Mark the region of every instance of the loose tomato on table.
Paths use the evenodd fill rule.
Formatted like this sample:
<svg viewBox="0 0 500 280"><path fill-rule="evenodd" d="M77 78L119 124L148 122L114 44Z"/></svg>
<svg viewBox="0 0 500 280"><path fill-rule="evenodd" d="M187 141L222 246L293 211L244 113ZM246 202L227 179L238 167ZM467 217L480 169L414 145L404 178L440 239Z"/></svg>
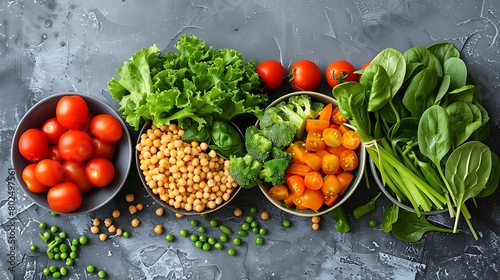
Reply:
<svg viewBox="0 0 500 280"><path fill-rule="evenodd" d="M61 135L65 132L69 130L60 124L56 117L52 117L45 121L41 128L41 130L45 135L47 139L50 144L57 144Z"/></svg>
<svg viewBox="0 0 500 280"><path fill-rule="evenodd" d="M93 117L90 123L90 129L93 136L101 140L108 142L116 142L122 137L123 131L122 127L119 121L114 117L108 114L100 114Z"/></svg>
<svg viewBox="0 0 500 280"><path fill-rule="evenodd" d="M85 168L85 173L87 178L92 185L96 187L103 187L107 185L112 181L114 177L115 171L113 164L110 160L103 158L96 158L89 160Z"/></svg>
<svg viewBox="0 0 500 280"><path fill-rule="evenodd" d="M39 161L47 157L49 152L49 144L45 135L41 130L32 128L25 131L20 137L18 143L18 147L19 151L23 157L30 161L35 162Z"/></svg>
<svg viewBox="0 0 500 280"><path fill-rule="evenodd" d="M38 193L43 193L49 190L51 186L48 186L41 183L39 181L36 177L36 163L31 163L24 168L22 174L23 181L24 181L27 187L31 192Z"/></svg>
<svg viewBox="0 0 500 280"><path fill-rule="evenodd" d="M301 60L296 62L291 66L290 71L290 78L289 80L292 87L296 90L310 90L308 91L316 90L319 86L321 82L322 77L320 68L313 62L309 60Z"/></svg>
<svg viewBox="0 0 500 280"><path fill-rule="evenodd" d="M75 183L79 188L81 193L83 194L87 193L93 189L94 187L87 178L85 170L86 164L85 162L79 163L67 161L62 164L63 172L62 177L62 181Z"/></svg>
<svg viewBox="0 0 500 280"><path fill-rule="evenodd" d="M67 96L63 96L58 102L56 106L56 117L60 124L64 127L68 129L78 129L82 127L86 123L89 112L87 103L83 97L75 95L69 95Z"/></svg>
<svg viewBox="0 0 500 280"><path fill-rule="evenodd" d="M275 60L266 60L257 65L256 72L262 80L264 84L264 89L270 90L278 88L282 86L284 80L285 74L284 68L281 63Z"/></svg>
<svg viewBox="0 0 500 280"><path fill-rule="evenodd" d="M82 202L82 196L78 187L75 183L71 182L60 182L60 183L50 188L47 194L47 200L49 205L54 211L62 213L68 213L73 211L77 209L81 206Z"/></svg>
<svg viewBox="0 0 500 280"><path fill-rule="evenodd" d="M35 175L38 181L44 185L53 186L60 182L62 178L62 164L57 161L50 159L44 159L39 162L36 165L35 171Z"/></svg>
<svg viewBox="0 0 500 280"><path fill-rule="evenodd" d="M333 62L327 67L326 72L326 79L330 87L334 87L340 83L352 81L357 81L359 76L355 73L355 68L350 62L343 60L338 60Z"/></svg>
<svg viewBox="0 0 500 280"><path fill-rule="evenodd" d="M88 134L80 130L69 130L60 137L58 145L62 158L67 161L82 162L88 160L92 154L93 144L92 140Z"/></svg>

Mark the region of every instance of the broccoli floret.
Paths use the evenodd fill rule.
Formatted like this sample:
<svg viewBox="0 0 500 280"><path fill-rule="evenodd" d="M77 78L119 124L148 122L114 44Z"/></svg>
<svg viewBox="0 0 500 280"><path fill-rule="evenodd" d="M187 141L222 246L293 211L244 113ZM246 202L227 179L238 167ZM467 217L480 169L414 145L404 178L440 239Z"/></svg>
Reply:
<svg viewBox="0 0 500 280"><path fill-rule="evenodd" d="M272 159L283 158L291 161L293 157L293 154L285 151L281 149L279 149L275 147L273 147L271 153L271 157Z"/></svg>
<svg viewBox="0 0 500 280"><path fill-rule="evenodd" d="M243 188L252 188L256 186L259 179L259 174L264 164L260 162L254 158L249 154L244 155L246 156L241 157L231 156L230 161L229 173L236 183Z"/></svg>
<svg viewBox="0 0 500 280"><path fill-rule="evenodd" d="M272 142L273 146L279 148L283 148L290 145L293 141L297 132L297 128L293 124L286 122L276 122L271 125L263 129L263 135Z"/></svg>
<svg viewBox="0 0 500 280"><path fill-rule="evenodd" d="M287 170L291 163L291 159L279 158L275 158L277 159L272 159L264 162L263 167L259 173L259 178L275 186L281 185L285 183L284 177Z"/></svg>
<svg viewBox="0 0 500 280"><path fill-rule="evenodd" d="M270 108L265 109L263 114L259 120L259 128L262 129L266 128L271 125L278 122L286 122L279 114L279 109L276 107L270 107Z"/></svg>
<svg viewBox="0 0 500 280"><path fill-rule="evenodd" d="M324 106L322 103L316 102L311 100L310 96L306 95L295 95L290 97L287 101L280 102L276 107L280 116L284 119L288 120L289 122L297 127L296 137L301 138L304 132L305 128L305 124L307 119L313 119L317 117Z"/></svg>
<svg viewBox="0 0 500 280"><path fill-rule="evenodd" d="M245 145L248 153L252 156L257 160L261 162L265 162L270 156L272 146L272 142L263 135L263 131L254 126L251 126L246 129L245 134Z"/></svg>

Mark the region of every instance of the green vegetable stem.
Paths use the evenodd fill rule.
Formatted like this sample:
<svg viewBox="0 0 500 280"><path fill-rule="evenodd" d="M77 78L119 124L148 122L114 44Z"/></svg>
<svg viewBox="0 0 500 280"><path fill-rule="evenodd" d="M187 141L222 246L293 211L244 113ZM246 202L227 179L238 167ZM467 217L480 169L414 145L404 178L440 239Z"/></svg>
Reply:
<svg viewBox="0 0 500 280"><path fill-rule="evenodd" d="M461 60L459 51L450 43L440 43L427 48L419 47L411 48L402 53L391 47L381 51L361 73L360 82L344 82L333 88L332 94L338 100L341 113L350 120L360 137L379 172L383 183L402 202L413 206L418 217L424 212L447 208L451 217L456 218L454 232L456 232L459 216L463 215L474 237L478 239L470 221L470 214L465 204L466 199L488 196L498 187L500 166L491 163L498 158L482 141L489 135L489 114L482 105L481 95L466 67L465 63ZM394 227L400 220L395 209L391 208L389 212L384 213L383 226L384 231L395 231Z"/></svg>
<svg viewBox="0 0 500 280"><path fill-rule="evenodd" d="M343 207L339 206L330 212L332 217L335 221L335 228L338 232L345 233L350 231L350 227L347 220Z"/></svg>

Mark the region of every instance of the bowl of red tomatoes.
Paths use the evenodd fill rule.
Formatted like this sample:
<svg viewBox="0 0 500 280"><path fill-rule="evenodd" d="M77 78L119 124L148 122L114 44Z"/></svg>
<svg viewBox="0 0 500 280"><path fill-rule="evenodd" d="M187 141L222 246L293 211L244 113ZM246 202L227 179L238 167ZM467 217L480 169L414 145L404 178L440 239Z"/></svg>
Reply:
<svg viewBox="0 0 500 280"><path fill-rule="evenodd" d="M284 184L274 185L263 181L258 183L260 189L270 202L283 211L299 216L310 217L321 215L329 212L343 204L355 191L362 180L365 166L366 151L354 129L340 113L338 107L338 103L334 98L318 92L298 91L283 96L277 99L268 106L266 110L299 95L307 95L312 102L318 102L323 104L314 117L306 119L305 127L301 137L295 137L291 145L287 146L282 150L292 155L292 159L284 175ZM260 126L258 121L255 126Z"/></svg>
<svg viewBox="0 0 500 280"><path fill-rule="evenodd" d="M109 202L122 188L128 175L132 160L132 143L127 127L121 117L110 105L99 99L87 94L69 92L54 94L36 103L22 118L14 133L11 151L11 159L19 186L34 203L43 208L60 214L79 214L94 211Z"/></svg>

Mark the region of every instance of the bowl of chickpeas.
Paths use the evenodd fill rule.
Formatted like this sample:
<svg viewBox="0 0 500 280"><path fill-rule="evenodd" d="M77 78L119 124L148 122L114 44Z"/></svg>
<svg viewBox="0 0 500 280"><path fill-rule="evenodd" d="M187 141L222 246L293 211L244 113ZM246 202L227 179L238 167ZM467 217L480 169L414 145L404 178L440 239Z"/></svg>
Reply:
<svg viewBox="0 0 500 280"><path fill-rule="evenodd" d="M162 207L177 214L188 215L195 215L204 214L218 210L231 201L241 189L229 174L228 170L230 161L211 150L207 142L186 142L180 139L185 131L174 123L157 126L150 121L144 124L140 131L135 150L136 164L140 179L150 196Z"/></svg>

